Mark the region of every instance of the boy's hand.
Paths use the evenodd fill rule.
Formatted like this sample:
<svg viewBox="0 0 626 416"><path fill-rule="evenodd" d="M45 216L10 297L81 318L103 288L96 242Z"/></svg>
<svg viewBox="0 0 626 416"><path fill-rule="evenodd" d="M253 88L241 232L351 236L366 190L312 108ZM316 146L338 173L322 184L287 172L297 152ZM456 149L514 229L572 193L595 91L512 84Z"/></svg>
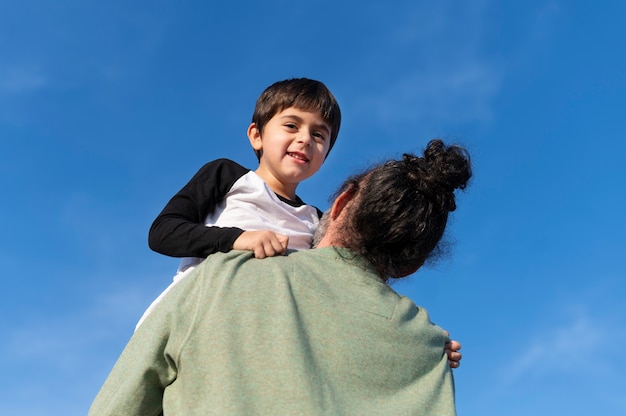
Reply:
<svg viewBox="0 0 626 416"><path fill-rule="evenodd" d="M253 251L256 258L262 258L285 254L288 242L288 236L280 234L267 230L261 231L245 231L237 238L233 244L233 249L238 250L246 250Z"/></svg>
<svg viewBox="0 0 626 416"><path fill-rule="evenodd" d="M461 348L461 344L458 341L452 340L445 344L445 351L447 355L448 359L449 366L452 368L458 368L460 365L460 361L462 358L462 353L458 352Z"/></svg>

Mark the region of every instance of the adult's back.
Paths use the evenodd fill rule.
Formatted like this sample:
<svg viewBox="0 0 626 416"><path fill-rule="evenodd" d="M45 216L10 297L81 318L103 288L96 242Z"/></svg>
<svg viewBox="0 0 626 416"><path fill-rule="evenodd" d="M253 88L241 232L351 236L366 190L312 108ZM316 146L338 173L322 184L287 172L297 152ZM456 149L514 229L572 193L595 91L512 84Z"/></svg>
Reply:
<svg viewBox="0 0 626 416"><path fill-rule="evenodd" d="M163 305L141 325L117 363L91 410L91 414L151 414L163 404L164 414L207 415L269 415L288 414L317 415L454 415L454 400L452 374L444 354L445 332L431 323L425 310L395 293L366 262L344 249L328 247L261 260L253 259L249 253L235 252L212 255L164 299ZM111 397L124 407L105 409Z"/></svg>

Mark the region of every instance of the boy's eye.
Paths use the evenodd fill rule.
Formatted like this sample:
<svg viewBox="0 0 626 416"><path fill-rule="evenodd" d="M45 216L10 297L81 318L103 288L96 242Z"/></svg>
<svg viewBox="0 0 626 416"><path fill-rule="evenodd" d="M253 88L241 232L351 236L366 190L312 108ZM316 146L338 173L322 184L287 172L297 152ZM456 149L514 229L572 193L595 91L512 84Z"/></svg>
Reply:
<svg viewBox="0 0 626 416"><path fill-rule="evenodd" d="M312 134L315 135L313 136L322 140L326 140L326 138L324 134L320 132L316 132Z"/></svg>
<svg viewBox="0 0 626 416"><path fill-rule="evenodd" d="M286 127L290 129L296 129L296 125L292 123L289 123L285 124L285 128Z"/></svg>

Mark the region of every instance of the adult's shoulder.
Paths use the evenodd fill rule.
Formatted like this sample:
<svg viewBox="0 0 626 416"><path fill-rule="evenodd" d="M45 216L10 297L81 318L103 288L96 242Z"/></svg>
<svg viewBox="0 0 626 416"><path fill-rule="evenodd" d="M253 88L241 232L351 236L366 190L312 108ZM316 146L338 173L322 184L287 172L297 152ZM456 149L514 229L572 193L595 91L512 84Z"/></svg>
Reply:
<svg viewBox="0 0 626 416"><path fill-rule="evenodd" d="M308 250L295 251L291 255L294 262L305 264L307 268L315 269L324 274L326 270L332 268L337 269L337 273L345 273L347 281L356 281L384 283L372 265L365 258L348 248L336 246L327 246L323 247L319 247Z"/></svg>

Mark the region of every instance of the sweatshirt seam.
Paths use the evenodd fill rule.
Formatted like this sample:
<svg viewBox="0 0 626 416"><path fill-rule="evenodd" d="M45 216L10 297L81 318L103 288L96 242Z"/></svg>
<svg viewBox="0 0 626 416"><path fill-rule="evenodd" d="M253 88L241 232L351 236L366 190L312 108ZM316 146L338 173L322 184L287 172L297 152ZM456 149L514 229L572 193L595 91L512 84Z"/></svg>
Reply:
<svg viewBox="0 0 626 416"><path fill-rule="evenodd" d="M200 286L196 292L196 297L195 304L192 316L188 327L186 332L176 353L176 362L178 363L178 367L180 367L180 359L182 355L184 349L193 331L193 329L196 325L199 313L201 302L203 290L204 290L205 280L203 277L200 281ZM191 276L186 277L190 278Z"/></svg>

